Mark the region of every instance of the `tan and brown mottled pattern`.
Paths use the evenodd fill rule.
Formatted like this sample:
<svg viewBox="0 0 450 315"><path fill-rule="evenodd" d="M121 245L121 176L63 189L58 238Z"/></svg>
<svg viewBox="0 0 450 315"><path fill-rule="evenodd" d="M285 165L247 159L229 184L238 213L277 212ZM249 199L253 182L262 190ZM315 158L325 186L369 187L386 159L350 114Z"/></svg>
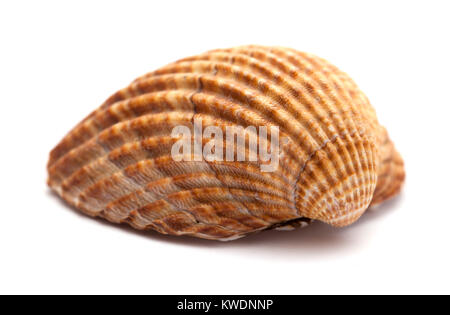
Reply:
<svg viewBox="0 0 450 315"><path fill-rule="evenodd" d="M402 160L384 128L379 124L374 110L366 97L349 77L324 59L288 48L253 46L244 46L230 49L220 49L180 60L141 77L113 95L101 106L76 126L51 152L48 165L49 185L66 201L88 215L102 217L114 223L127 223L140 230L152 229L165 234L188 235L209 239L230 240L269 228L285 229L307 224L315 219L337 226L346 226L356 221L370 205L379 203L399 192L405 176ZM253 162L209 162L205 161L175 162L170 155L172 144L179 140L171 137L172 127L184 125L193 130L193 120L202 117L204 126L218 126L224 130L228 126L277 126L280 130L281 145L280 165L274 173L260 171L260 160ZM249 149L236 147L235 154L240 150Z"/></svg>

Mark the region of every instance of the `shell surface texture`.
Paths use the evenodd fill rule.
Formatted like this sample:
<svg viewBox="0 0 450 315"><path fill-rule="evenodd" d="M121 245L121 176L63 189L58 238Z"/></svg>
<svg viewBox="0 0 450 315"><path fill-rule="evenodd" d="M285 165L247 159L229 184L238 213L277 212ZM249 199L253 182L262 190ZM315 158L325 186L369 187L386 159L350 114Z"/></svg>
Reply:
<svg viewBox="0 0 450 315"><path fill-rule="evenodd" d="M274 228L285 230L306 225L315 219L340 228L352 224L372 205L377 204L395 195L400 191L405 175L402 159L391 141L385 128L381 126L371 105L349 76L321 58L288 48L255 46L244 46L230 49L220 49L180 60L141 77L113 95L69 132L51 152L48 164L48 185L66 202L88 215L102 218L115 223L126 223L139 230L154 230L164 234L186 235L215 240L233 240L255 232ZM195 135L196 121L201 121L201 128L213 126L225 132L234 128L265 127L269 130L265 144L258 138L260 148L274 143L275 128L279 137L276 168L267 172L260 167L266 162L259 156L254 160L236 158L241 151L250 157L250 131L242 142L204 135L199 141L203 150L208 142L217 145L212 153L219 152L219 142L230 149L231 155L221 159L206 159L194 147L199 140L193 140L183 159L174 159L173 147L182 137L173 133L176 126L183 126Z"/></svg>

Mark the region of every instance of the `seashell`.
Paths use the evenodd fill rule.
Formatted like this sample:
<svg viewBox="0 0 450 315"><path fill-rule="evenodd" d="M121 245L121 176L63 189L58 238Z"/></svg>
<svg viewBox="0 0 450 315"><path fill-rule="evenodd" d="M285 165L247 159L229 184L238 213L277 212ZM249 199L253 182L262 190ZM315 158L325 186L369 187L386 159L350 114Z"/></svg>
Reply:
<svg viewBox="0 0 450 315"><path fill-rule="evenodd" d="M245 46L229 49L220 49L180 60L141 77L113 95L102 105L76 126L51 152L48 167L48 184L68 203L88 215L102 218L115 223L126 223L139 230L151 229L165 234L186 235L215 240L233 240L254 232L273 228L286 229L306 225L314 219L339 227L350 225L358 219L370 205L377 204L398 193L405 177L402 159L391 141L385 128L380 125L369 101L349 76L319 57L287 48L254 46ZM279 163L272 173L261 169L262 159L258 156L256 161L214 160L200 159L191 151L189 159L175 160L171 154L173 146L180 138L173 135L173 127L184 126L194 132L196 119L202 119L202 127L215 126L225 131L229 128L263 126L279 129ZM251 141L249 136L234 148L229 141L225 141L234 159L240 151L251 153L246 146ZM268 142L261 147L275 142L268 135ZM209 139L201 139L201 146Z"/></svg>

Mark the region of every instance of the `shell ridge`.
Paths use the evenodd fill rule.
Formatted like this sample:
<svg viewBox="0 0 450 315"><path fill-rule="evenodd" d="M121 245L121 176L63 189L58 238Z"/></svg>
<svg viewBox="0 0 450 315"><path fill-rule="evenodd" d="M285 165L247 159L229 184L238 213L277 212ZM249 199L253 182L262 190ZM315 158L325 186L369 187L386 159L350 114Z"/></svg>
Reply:
<svg viewBox="0 0 450 315"><path fill-rule="evenodd" d="M118 128L123 132L137 133L133 128L139 129L143 127L139 124L146 122L152 117L154 118L164 113L168 117L178 112L171 111L173 112L166 112L154 114L150 114L137 117L134 119L120 122L100 132L96 138L93 138L81 145L73 149L72 153L64 157L54 164L48 171L54 174L60 172L60 169L65 172L60 177L67 179L82 168L91 166L95 161L103 158L119 147L119 146L113 146L107 141L115 140ZM76 169L70 169L66 166L71 163L76 156L83 154L88 154L89 158L83 159L82 163L78 164ZM91 158L90 150L90 146L98 147L102 148L103 152ZM186 117L179 118L177 121L182 122L192 113L186 112ZM153 136L152 134L148 136L149 137L136 139L136 141L141 141ZM158 130L152 127L151 131L158 135ZM122 146L131 142L123 142ZM161 136L165 134L160 134Z"/></svg>
<svg viewBox="0 0 450 315"><path fill-rule="evenodd" d="M368 177L365 170L361 170L358 175L364 175L357 178L363 178L364 185L354 186L355 187L363 187L364 191L359 194L359 202L351 209L346 208L344 213L348 212L349 215L343 215L341 211L334 213L332 218L327 218L327 223L332 224L339 224L339 226L347 225L352 222L364 212L369 206L373 192L374 185L367 186L366 182L372 178ZM324 195L313 203L314 208L322 202L323 203L326 196ZM347 181L349 176L345 177L347 178L342 179L340 185L341 185ZM330 209L325 208L324 207L319 215ZM352 218L352 220L345 221L342 224L342 221L349 218ZM351 206L351 203L347 203L346 206ZM339 218L335 217L339 214ZM357 175L357 173L353 175ZM360 190L360 188L357 189Z"/></svg>
<svg viewBox="0 0 450 315"><path fill-rule="evenodd" d="M289 152L290 154L288 155L295 157L297 156L291 152ZM135 118L138 119L142 119L140 118L144 116L142 116ZM150 116L154 114L152 114L147 115ZM235 122L233 121L229 121L233 123ZM123 144L126 145L130 143L128 143ZM211 115L209 112L208 115ZM194 105L195 107L195 103L194 101ZM121 123L125 123L127 122L123 122ZM115 126L110 127L112 128ZM105 131L107 131L106 129ZM109 153L111 153L110 151ZM105 155L107 155L106 153Z"/></svg>
<svg viewBox="0 0 450 315"><path fill-rule="evenodd" d="M248 67L240 66L235 66L232 61L228 62L229 63L212 61L203 63L215 68L216 76L222 79L225 83L218 88L223 92L224 85L228 82L242 86L263 99L271 100L270 106L275 108L271 112L283 110L290 121L295 122L300 126L301 130L309 134L315 142L322 141L327 137L325 130L321 129L320 131L311 132L311 128L307 128L306 121L310 121L313 116L310 112L299 111L298 107L302 105L295 98L284 96L291 94L283 87L278 87L273 80L266 76L260 75L247 71ZM194 69L196 72L203 71L199 73L205 74L205 79L209 79L208 72L208 68L204 69ZM264 111L252 106L245 106L261 113L266 117L274 116L265 114ZM222 66L224 72L218 71L217 67ZM177 67L166 71L179 71ZM237 101L236 104L243 106L246 104ZM188 64L193 66L193 63L199 61L193 61ZM310 115L302 118L302 114ZM270 93L263 92L267 89ZM266 109L265 106L259 106Z"/></svg>
<svg viewBox="0 0 450 315"><path fill-rule="evenodd" d="M334 103L335 104L341 102L342 102L343 98L344 100L348 100L348 98L343 96L341 93L336 91L336 89L334 89L334 91L338 94L336 95L340 95L340 98L335 98L332 100ZM296 67L296 69L300 69L298 67L298 65L291 64L291 65ZM329 85L328 86L329 90L333 90ZM337 135L334 135L330 137L332 138L336 136ZM336 124L336 119L334 119L333 120ZM310 61L310 65L311 63L310 59L308 59ZM251 55L253 55L252 52ZM306 67L308 66L307 64ZM323 129L323 126L322 127Z"/></svg>
<svg viewBox="0 0 450 315"><path fill-rule="evenodd" d="M291 49L286 49L291 52L295 55L302 57L302 59L294 58L295 63L299 62L301 63L305 58L315 71L312 73L312 77L318 82L323 82L324 86L330 91L334 91L331 95L335 104L342 104L343 102L348 104L353 116L358 119L354 123L352 118L348 116L348 113L342 112L347 118L347 122L353 122L350 127L356 129L354 130L365 131L365 129L361 123L360 118L356 115L357 111L351 99L350 95L348 95L348 89L343 89L338 79L334 79L334 73L332 72L328 73L330 77L336 86L334 87L329 84L322 73L325 71L328 71L328 67L329 63L324 60L321 62L316 62L313 58L309 57L307 53L298 52ZM365 179L363 177L362 187L366 187ZM340 73L340 70L336 68L334 72ZM360 161L358 161L358 165L362 165ZM363 155L363 159L366 157Z"/></svg>
<svg viewBox="0 0 450 315"><path fill-rule="evenodd" d="M335 104L342 103L342 100L348 100L348 98L343 96L342 94L336 91L337 90L332 88L328 85L329 90L334 90L338 96L339 94L340 96L339 98L335 98L335 96L332 100L334 105ZM299 69L297 64L292 66L296 66L296 69ZM332 138L336 136L337 135L334 135L330 137ZM336 119L334 119L333 120L336 124ZM306 66L308 66L307 64ZM327 96L326 94L325 96ZM334 117L336 117L335 115ZM310 63L311 65L311 62ZM323 129L323 126L322 127ZM325 129L326 131L326 128Z"/></svg>
<svg viewBox="0 0 450 315"><path fill-rule="evenodd" d="M197 82L195 73L190 76L186 76L185 74L179 74L175 75L169 76L160 75L149 78L144 82L138 82L118 92L123 96L115 98L113 103L106 102L99 108L77 126L62 140L52 152L50 158L49 165L53 164L72 149L85 141L85 139L80 142L78 138L86 131L93 122L98 115L104 112L113 105L120 102L123 106L130 100L152 92L160 92L178 90L181 88L177 85L177 81L181 79L181 82L188 85ZM191 89L195 89L198 87L191 86ZM58 151L62 150L62 154ZM59 152L55 156L55 152Z"/></svg>
<svg viewBox="0 0 450 315"><path fill-rule="evenodd" d="M161 199L167 202L172 206L177 209L184 212L191 214L197 221L208 225L224 227L216 224L211 224L204 221L201 221L197 218L195 216L192 212L187 209L184 209L180 207L175 203L170 200L170 195L167 195L166 197L162 198ZM172 195L174 195L188 192L191 193L196 191L197 190L202 190L199 188L195 188L193 189L182 190L171 194ZM139 213L143 211L142 209L146 208L151 206L151 204L147 204L147 205L141 207L141 208L134 210ZM277 202L272 201L272 205L275 205L279 207L283 205L283 203ZM241 203L234 195L230 195L236 203ZM267 222L265 222L265 227L271 225ZM211 187L211 189L218 188L225 188L223 187ZM247 190L241 189L238 190L242 192L246 191ZM255 216L250 213L247 213L253 217ZM161 217L157 219L163 219L165 216ZM148 222L152 224L154 220L150 221ZM261 218L257 218L255 219L264 220ZM154 201L157 202L161 200L159 200ZM253 201L256 202L260 202L258 201ZM134 211L129 211L132 212Z"/></svg>
<svg viewBox="0 0 450 315"><path fill-rule="evenodd" d="M293 59L285 55L284 49L275 49L286 58L292 62L297 67L307 67L311 66L312 70L311 76L316 83L325 86L327 90L331 92L330 94L324 94L332 103L333 108L341 104L348 104L353 117L357 118L355 106L352 101L346 90L341 87L341 83L338 79L334 79L335 87L331 86L326 78L321 74L327 67L330 64L324 60L321 65L313 61L314 58L305 58L307 54L301 52L297 52L291 49L286 49L292 51L296 55L303 57L302 59L296 58L294 55ZM360 118L356 122L348 115L349 111L338 111L345 116L347 122L350 123L350 130L357 130L360 134L366 130L361 126ZM333 122L339 126L340 120L333 119ZM361 168L361 163L358 156L357 166ZM364 177L362 180L362 186L366 188ZM333 78L334 73L329 73L329 77ZM340 70L336 68L335 72L340 73ZM357 194L361 195L360 190ZM322 89L318 89L319 92ZM335 114L334 117L338 117Z"/></svg>
<svg viewBox="0 0 450 315"><path fill-rule="evenodd" d="M156 142L156 140L164 139L171 140L171 138L167 136L158 136L156 137L146 138L146 139L139 141L128 143L114 150L107 155L93 161L91 164L87 165L80 169L80 172L89 172L89 169L95 169L96 165L100 165L106 162L111 162L114 167L115 172L105 172L101 173L102 177L95 179L98 181L108 180L110 178L122 172L127 168L137 165L141 162L147 160L144 156L143 160L138 159L134 161L134 164L124 166L124 169L123 169L116 165L112 159L112 156L121 155L121 152L126 152L130 148L142 148L145 152L146 143ZM70 184L74 177L68 177L63 183L62 187L65 187ZM161 155L156 156L153 158L157 158L166 153L164 152L160 152ZM74 175L76 180L77 173L76 172ZM87 189L91 188L88 185Z"/></svg>
<svg viewBox="0 0 450 315"><path fill-rule="evenodd" d="M200 76L198 80L199 80L199 89L194 93L193 93L189 99L192 104L193 104L193 108L194 114L192 122L194 123L194 118L196 114L197 116L197 105L193 98L194 98L195 95L199 93L203 90L204 84L202 80L203 76ZM235 200L237 202L238 202L235 195L231 192L230 188L225 185L224 184L222 180L220 179L216 169L210 164L210 162L205 159L203 159L204 161L209 167L213 172L218 180L225 186L223 187L227 187L228 191ZM239 202L244 211L249 215L253 216L250 211L246 206L246 205L241 202ZM213 76L216 76L217 72L217 68L215 64L213 67Z"/></svg>
<svg viewBox="0 0 450 315"><path fill-rule="evenodd" d="M192 97L192 96L191 95L191 97Z"/></svg>
<svg viewBox="0 0 450 315"><path fill-rule="evenodd" d="M194 120L196 115L198 115L197 109L197 105L193 98L194 98L195 95L203 91L204 85L202 79L203 75L198 76L198 88L194 93L193 92L189 98L190 103L193 105L193 112L194 114L192 118L192 124L194 124ZM223 182L219 177L215 168L213 168L209 162L205 159L203 159L203 161L210 169L215 175L216 178L226 187L228 191L237 203L238 202L235 195L233 195L230 190L229 187L225 186ZM239 202L243 208L243 209L246 213L251 215L249 210L243 203ZM213 73L214 77L217 73L217 69L215 65L214 64Z"/></svg>
<svg viewBox="0 0 450 315"><path fill-rule="evenodd" d="M158 202L162 200L172 207L171 208L175 210L174 211L155 219L149 220L146 221L144 229L148 226L154 226L155 221L167 219L169 217L178 215L179 213L183 213L197 224L202 224L206 226L219 227L234 233L235 234L239 232L239 231L226 227L215 224L211 224L198 219L192 212L179 206L169 198L167 195L161 194L159 199L155 201ZM124 221L134 220L133 219L132 213L141 214L144 209L152 204L146 204L148 205L130 211L127 217ZM102 209L103 215L105 215L104 210L106 209ZM173 183L175 185L177 184Z"/></svg>
<svg viewBox="0 0 450 315"><path fill-rule="evenodd" d="M241 106L244 105L239 103L241 102L236 102L236 104ZM253 110L253 107L245 107L248 109ZM266 115L265 115L265 117L271 117ZM305 130L308 130L304 128L302 128ZM195 93L194 94L195 96Z"/></svg>
<svg viewBox="0 0 450 315"><path fill-rule="evenodd" d="M109 177L105 178L86 188L80 195L83 199L87 196L108 184L114 184L114 182L118 182L119 180L129 178L136 181L133 177L129 177L127 169L122 169L115 173ZM159 168L154 171L162 172L163 176L156 177L156 179L151 179L147 181L142 182L137 182L138 185L149 185L158 180L166 179L168 178L180 176L181 175L172 175L168 174ZM285 197L282 190L274 187L275 186L271 186L271 192L266 192L267 194L283 198L287 202L292 202L291 198ZM224 188L230 188L219 178L216 179L222 183ZM210 174L215 175L213 167L210 167ZM226 176L235 177L241 177L230 174ZM136 193L137 191L132 191L128 194ZM262 190L253 190L260 192L265 192ZM197 173L207 174L202 171ZM126 197L124 195L118 198ZM252 181L256 181L248 179L246 180ZM269 184L265 184L263 185L269 186ZM129 166L134 168L134 165ZM194 173L188 173L191 175ZM141 162L134 164L136 165Z"/></svg>
<svg viewBox="0 0 450 315"><path fill-rule="evenodd" d="M309 78L314 90L323 101L326 106L328 111L331 109L336 109L340 105L346 104L352 112L354 117L358 117L357 113L353 104L352 100L342 95L334 88L329 85L326 79L319 73L323 70L317 67L308 60L298 58L299 54L288 54L284 48L273 48L272 51L289 62L298 69L303 69L301 68L309 69L309 71L304 70L304 73L308 74ZM353 119L349 116L347 111L340 110L338 113L343 114L348 122L350 123L350 129L358 129ZM318 83L326 85L329 91L334 93L324 93ZM340 120L334 120L340 118L333 114L333 121L338 127ZM346 129L348 127L343 120ZM339 84L338 79L335 83Z"/></svg>
<svg viewBox="0 0 450 315"><path fill-rule="evenodd" d="M289 79L281 78L279 79L284 83L279 87L282 92L277 94L279 96L284 94L290 96L285 98L284 102L280 102L279 100L274 100L275 102L298 120L302 115L306 114L324 123L319 126L324 134L330 139L334 131L328 127L332 127L332 125L327 123L332 116L317 112L317 101L314 101L312 94L301 85L296 82L290 77ZM244 54L240 54L236 56L229 53L229 59L238 57L247 58L248 64L239 64L239 68L245 69L249 71L254 70L255 65L265 70L269 74L263 74L261 69L258 70L261 76L269 86L275 87L279 83L273 79L274 72L280 72L272 65L258 59L250 60L253 59ZM303 94L303 98L306 98L307 103L300 103L295 96L299 94ZM312 119L307 116L302 118L302 121L309 121ZM308 130L302 122L299 122L304 130ZM208 59L212 62L217 62L215 59ZM231 67L232 73L235 74L234 68ZM254 86L246 84L250 87L254 89ZM256 91L262 93L261 89ZM317 142L317 135L314 137ZM328 128L323 128L325 124ZM229 64L233 64L230 60ZM192 62L199 61L200 60L196 60ZM323 137L319 139L322 141ZM269 76L270 73L273 77ZM223 62L218 62L222 63L227 64Z"/></svg>
<svg viewBox="0 0 450 315"><path fill-rule="evenodd" d="M271 106L275 106L278 110L282 110L291 115L293 115L292 110L282 105L289 103L292 105L292 99L294 98L289 99L285 98L282 93L276 91L276 84L263 78L266 83L267 88L271 89L276 95L279 100L269 94L270 98L265 97L264 91L258 89L258 85L254 85L247 83L243 81L235 75L239 74L239 76L248 76L253 77L253 81L261 81L261 78L250 72L243 72L239 67L233 66L229 66L228 70L229 72L217 77L222 78L225 82L229 82L233 84L238 84L248 89L253 93L258 96L265 99L270 99L274 102L269 102ZM275 108L270 115L264 114L264 111L258 108L247 103L247 106L245 108L256 111L261 114L267 118L273 118L273 113L276 113ZM317 143L317 138L302 122L298 122L301 126L302 131L308 133ZM235 100L237 105L244 106L245 104L239 100ZM223 86L218 86L222 94L224 91L225 84L221 85ZM209 66L214 66L216 70L212 72L217 72L217 62L212 64ZM173 69L168 71L177 71L177 67ZM208 75L208 72L200 72L203 74ZM290 121L294 121L297 119L290 119ZM291 136L294 141L296 137ZM221 63L225 65L228 65L228 63ZM279 99L284 99L281 103ZM280 125L279 120L276 124ZM260 108L266 107L260 105ZM165 68L161 69L165 71ZM206 80L207 76L204 77ZM295 114L298 115L298 112ZM172 67L175 65L171 65ZM232 76L230 79L230 75Z"/></svg>
<svg viewBox="0 0 450 315"><path fill-rule="evenodd" d="M327 140L308 157L307 161L303 164L299 173L296 179L295 188L293 194L297 205L299 204L298 195L299 183L310 161L316 156L318 152L322 151L328 145L333 145L339 138L345 142L347 136L353 137L359 133L356 130L351 133L337 135L331 140ZM297 210L302 217L301 209L305 206L297 206ZM360 168L359 171L357 169L355 174L364 173L362 168ZM313 204L311 206L315 207L321 200L315 200L317 201ZM323 213L320 213L316 215L318 217ZM326 195L322 195L323 199ZM361 136L363 135L358 135Z"/></svg>

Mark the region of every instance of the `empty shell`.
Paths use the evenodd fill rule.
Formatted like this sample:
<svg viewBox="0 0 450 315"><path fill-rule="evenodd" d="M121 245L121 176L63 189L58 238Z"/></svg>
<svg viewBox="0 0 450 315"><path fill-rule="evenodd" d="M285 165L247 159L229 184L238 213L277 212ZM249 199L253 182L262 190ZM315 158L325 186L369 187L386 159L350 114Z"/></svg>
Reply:
<svg viewBox="0 0 450 315"><path fill-rule="evenodd" d="M229 49L220 49L180 60L141 77L113 95L102 105L76 126L51 152L48 167L48 184L67 202L86 214L117 223L127 223L139 230L151 229L165 234L188 235L209 239L233 240L254 232L272 228L285 229L308 224L313 220L319 220L334 226L346 226L356 221L370 205L379 203L399 192L405 176L402 159L391 141L385 128L380 125L372 106L350 77L323 59L310 54L279 47L246 46ZM191 132L192 138L187 137L191 144L181 160L173 158L173 146L182 139L173 132L179 125ZM239 153L251 157L251 132L263 126L267 129L267 143L257 138L258 150L256 159L238 160ZM203 150L213 139L218 151L219 143L230 153L227 159L209 159L195 148L196 144ZM271 144L277 142L277 166L269 172L261 168L268 163L259 154L264 146L273 154ZM221 139L203 135L199 142L195 140L196 124L200 120L203 133L210 125L223 132ZM225 136L230 129L249 131L243 142L231 141Z"/></svg>

